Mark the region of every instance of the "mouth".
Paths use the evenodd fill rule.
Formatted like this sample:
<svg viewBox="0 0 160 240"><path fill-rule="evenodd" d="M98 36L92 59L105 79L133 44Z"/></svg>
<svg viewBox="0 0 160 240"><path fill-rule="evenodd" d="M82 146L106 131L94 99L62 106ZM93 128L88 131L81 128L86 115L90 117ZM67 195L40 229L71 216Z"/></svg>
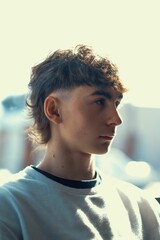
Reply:
<svg viewBox="0 0 160 240"><path fill-rule="evenodd" d="M107 135L105 136L100 136L99 138L103 139L107 141L107 140L110 141L114 138L114 135Z"/></svg>

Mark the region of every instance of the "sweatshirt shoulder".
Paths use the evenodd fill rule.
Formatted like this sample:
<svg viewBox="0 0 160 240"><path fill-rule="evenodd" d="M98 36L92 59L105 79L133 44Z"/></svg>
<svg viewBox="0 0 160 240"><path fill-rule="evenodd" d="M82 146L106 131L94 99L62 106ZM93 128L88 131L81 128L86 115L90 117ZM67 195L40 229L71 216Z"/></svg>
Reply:
<svg viewBox="0 0 160 240"><path fill-rule="evenodd" d="M140 210L139 211L139 212L143 220L146 221L146 219L150 220L150 222L156 222L158 221L160 225L160 206L156 200L144 190L136 186L131 183L123 181L124 180L114 179L113 177L112 181L122 201L126 208L126 209L130 209L130 208L134 209L135 207Z"/></svg>
<svg viewBox="0 0 160 240"><path fill-rule="evenodd" d="M14 196L25 193L25 192L31 185L35 185L32 183L34 182L34 178L31 177L29 173L31 169L29 168L31 167L28 167L19 172L14 174L12 174L8 177L0 181L0 199L4 198L5 197L11 199L13 195Z"/></svg>
<svg viewBox="0 0 160 240"><path fill-rule="evenodd" d="M130 201L135 201L139 204L141 204L143 202L148 202L157 203L155 199L151 196L144 190L131 183L121 180L113 178L111 180L114 186L118 192L121 197L128 199L130 199ZM160 206L157 204L156 204L156 205Z"/></svg>
<svg viewBox="0 0 160 240"><path fill-rule="evenodd" d="M149 211L149 209L153 209L153 212L155 208L155 210L160 216L160 206L156 200L144 190L131 183L125 181L109 176L105 176L105 174L102 174L103 178L104 181L109 183L110 188L114 188L117 192L123 203L126 207L134 205L137 205L140 210L146 212L144 211Z"/></svg>
<svg viewBox="0 0 160 240"><path fill-rule="evenodd" d="M100 172L100 174L102 178L103 182L109 183L108 184L108 185L117 190L119 194L123 194L129 197L134 196L137 198L138 198L145 195L145 191L144 190L129 182L113 177L102 172Z"/></svg>

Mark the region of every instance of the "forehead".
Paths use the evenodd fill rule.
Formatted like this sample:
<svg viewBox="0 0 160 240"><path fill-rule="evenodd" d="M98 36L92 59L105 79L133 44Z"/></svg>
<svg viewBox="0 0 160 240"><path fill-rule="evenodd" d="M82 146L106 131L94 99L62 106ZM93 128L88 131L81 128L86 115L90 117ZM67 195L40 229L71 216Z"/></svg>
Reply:
<svg viewBox="0 0 160 240"><path fill-rule="evenodd" d="M108 87L104 88L99 88L93 89L93 93L92 91L91 96L102 96L106 98L113 99L121 99L123 98L123 94L119 92L112 87Z"/></svg>
<svg viewBox="0 0 160 240"><path fill-rule="evenodd" d="M115 99L121 99L123 98L123 94L119 92L112 87L104 87L88 86L82 86L80 87L79 87L74 90L73 89L73 93L77 94L78 95L76 96L81 95L81 97L89 97L102 96L106 98Z"/></svg>
<svg viewBox="0 0 160 240"><path fill-rule="evenodd" d="M112 87L105 87L87 86L82 86L71 89L65 90L61 90L55 93L52 94L54 95L58 95L56 96L63 100L76 99L93 98L94 98L97 96L106 97L104 98L111 99L122 99L123 97L122 93L119 92Z"/></svg>

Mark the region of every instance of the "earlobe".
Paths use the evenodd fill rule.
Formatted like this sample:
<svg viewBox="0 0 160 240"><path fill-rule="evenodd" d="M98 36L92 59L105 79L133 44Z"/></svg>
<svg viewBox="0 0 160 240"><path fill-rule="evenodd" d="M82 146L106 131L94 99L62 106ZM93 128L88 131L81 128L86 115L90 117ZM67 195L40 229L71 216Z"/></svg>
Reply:
<svg viewBox="0 0 160 240"><path fill-rule="evenodd" d="M54 97L50 95L45 99L44 106L44 112L47 118L52 122L56 124L59 124L61 121L61 117L59 112L58 103L57 99Z"/></svg>

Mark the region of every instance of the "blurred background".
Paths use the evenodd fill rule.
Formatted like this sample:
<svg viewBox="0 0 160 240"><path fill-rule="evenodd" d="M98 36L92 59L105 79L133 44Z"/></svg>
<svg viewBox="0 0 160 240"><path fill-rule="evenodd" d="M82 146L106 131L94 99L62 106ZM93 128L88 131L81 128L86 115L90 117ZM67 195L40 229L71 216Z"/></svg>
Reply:
<svg viewBox="0 0 160 240"><path fill-rule="evenodd" d="M27 85L29 83L31 67L43 60L49 53L59 49L73 48L78 44L86 44L92 46L95 52L103 56L108 56L118 67L120 76L126 86L130 90L125 95L120 111L124 123L118 128L117 135L111 147L109 154L101 156L96 156L96 162L99 167L103 169L106 173L133 183L142 188L152 188L157 195L160 193L159 180L160 182L160 125L160 73L159 68L160 44L160 4L159 0L120 0L37 0L0 0L0 27L1 31L0 48L0 77L1 81L0 98L0 178L4 178L7 174L16 172L28 165L35 164L40 161L44 153L44 149L34 149L31 143L27 138L25 131L30 124L25 112L25 98L28 90Z"/></svg>

